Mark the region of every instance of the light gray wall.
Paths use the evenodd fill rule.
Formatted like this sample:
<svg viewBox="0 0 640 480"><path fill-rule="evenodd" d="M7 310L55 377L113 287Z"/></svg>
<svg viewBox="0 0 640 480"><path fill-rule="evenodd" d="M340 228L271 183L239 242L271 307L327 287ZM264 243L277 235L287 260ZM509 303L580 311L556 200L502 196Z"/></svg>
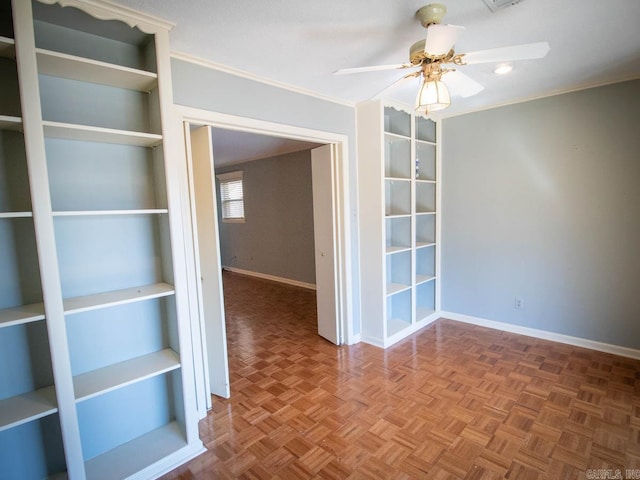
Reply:
<svg viewBox="0 0 640 480"><path fill-rule="evenodd" d="M216 170L216 174L243 170L245 223L224 223L219 219L222 264L228 266L308 283L315 284L315 264L311 155L309 150L224 167ZM220 216L220 199L218 195L218 211Z"/></svg>
<svg viewBox="0 0 640 480"><path fill-rule="evenodd" d="M349 143L349 195L351 210L350 220L352 281L350 287L353 298L353 334L360 334L360 295L357 202L357 175L355 108L305 95L173 58L171 62L174 100L176 104L233 115L347 135Z"/></svg>
<svg viewBox="0 0 640 480"><path fill-rule="evenodd" d="M640 128L640 81L636 80L543 99L443 120L442 281L442 306L444 310L640 349ZM523 308L518 310L513 307L516 295L523 299Z"/></svg>

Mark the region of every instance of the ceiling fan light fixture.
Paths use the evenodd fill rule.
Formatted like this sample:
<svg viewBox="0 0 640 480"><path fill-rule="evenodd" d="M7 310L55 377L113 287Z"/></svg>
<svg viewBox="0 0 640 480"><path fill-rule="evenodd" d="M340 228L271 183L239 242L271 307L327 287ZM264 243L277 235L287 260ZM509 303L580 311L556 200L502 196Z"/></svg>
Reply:
<svg viewBox="0 0 640 480"><path fill-rule="evenodd" d="M424 109L427 114L435 111L442 110L448 107L451 104L450 95L446 86L442 81L426 79L423 83L419 91L416 101L416 110Z"/></svg>
<svg viewBox="0 0 640 480"><path fill-rule="evenodd" d="M416 12L416 16L427 30L426 39L417 41L409 49L409 63L350 68L338 70L333 74L353 73L403 69L415 69L376 94L374 98L379 98L389 89L408 79L421 77L420 87L416 100L416 109L429 113L445 109L451 104L448 88L440 79L446 74L447 85L451 88L457 98L466 98L481 92L484 87L457 69L467 65L482 64L493 64L495 74L505 74L512 70L510 63L514 61L538 59L545 57L551 48L547 42L540 42L461 53L455 52L455 42L465 27L441 24L447 9L443 4L433 3L424 6ZM492 9L516 4L524 0L482 0ZM456 68L448 68L451 64Z"/></svg>

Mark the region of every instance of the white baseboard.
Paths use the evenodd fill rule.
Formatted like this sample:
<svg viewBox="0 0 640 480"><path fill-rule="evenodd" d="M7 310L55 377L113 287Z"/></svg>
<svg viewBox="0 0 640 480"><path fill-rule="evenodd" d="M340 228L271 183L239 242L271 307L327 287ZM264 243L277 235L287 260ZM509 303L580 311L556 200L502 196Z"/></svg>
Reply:
<svg viewBox="0 0 640 480"><path fill-rule="evenodd" d="M362 336L361 341L374 346L385 349L397 343L437 320L440 317L439 312L435 312L430 315L415 323L407 327L401 331L385 339Z"/></svg>
<svg viewBox="0 0 640 480"><path fill-rule="evenodd" d="M595 350L636 359L640 359L640 350L626 347L618 346L596 341L566 335L527 327L520 326L452 312L444 311L439 312L440 317L471 324L504 331L557 342Z"/></svg>
<svg viewBox="0 0 640 480"><path fill-rule="evenodd" d="M316 290L316 285L314 284L299 281L257 272L250 271L232 267L223 266L223 269L232 272L255 277L277 282L296 286L313 290Z"/></svg>

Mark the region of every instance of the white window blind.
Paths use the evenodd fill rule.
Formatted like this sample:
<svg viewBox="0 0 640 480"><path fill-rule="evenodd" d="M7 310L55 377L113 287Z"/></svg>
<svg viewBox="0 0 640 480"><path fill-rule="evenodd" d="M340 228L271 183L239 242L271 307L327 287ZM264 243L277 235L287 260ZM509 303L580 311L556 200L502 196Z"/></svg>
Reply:
<svg viewBox="0 0 640 480"><path fill-rule="evenodd" d="M240 222L244 221L244 206L243 183L243 172L240 171L217 175L220 183L220 189L222 213L222 217L223 221L232 222Z"/></svg>

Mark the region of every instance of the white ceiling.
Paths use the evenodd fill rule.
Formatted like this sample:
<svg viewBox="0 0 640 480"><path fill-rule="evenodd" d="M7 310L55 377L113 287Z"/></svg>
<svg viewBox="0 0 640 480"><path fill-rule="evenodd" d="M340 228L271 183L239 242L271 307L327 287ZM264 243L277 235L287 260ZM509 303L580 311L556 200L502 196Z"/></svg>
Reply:
<svg viewBox="0 0 640 480"><path fill-rule="evenodd" d="M346 76L333 76L332 72L341 68L407 62L409 45L424 37L425 31L415 17L415 11L429 1L421 0L333 0L313 1L287 0L114 0L119 3L176 23L171 35L171 49L340 100L353 103L370 98L403 75L402 71L365 73ZM548 41L552 49L545 59L515 62L513 72L505 76L494 75L492 64L461 67L464 72L485 86L485 90L471 98L454 98L445 115L452 115L587 86L640 77L640 0L525 0L493 14L481 0L450 0L445 2L448 12L443 22L467 27L455 46L458 53L518 44ZM388 93L392 99L411 105L417 92L417 84L412 81Z"/></svg>
<svg viewBox="0 0 640 480"><path fill-rule="evenodd" d="M315 143L293 140L265 135L216 128L212 130L214 162L216 167L224 166L243 162L256 160L311 149L320 145Z"/></svg>
<svg viewBox="0 0 640 480"><path fill-rule="evenodd" d="M274 0L115 0L113 1L176 23L170 37L172 50L348 103L355 103L372 97L405 74L401 71L365 73L336 77L331 73L342 68L407 62L409 47L416 41L424 38L426 32L415 17L416 9L430 2L423 0L326 0L320 1ZM441 113L448 116L579 88L640 77L640 0L527 0L494 13L480 0L444 0L448 10L443 22L467 27L454 47L458 53L547 40L552 49L544 59L513 62L514 70L504 77L493 74L493 64L464 66L460 69L486 88L478 94L468 98L452 98L452 105ZM261 147L257 141L268 139L231 133L225 140L220 134L216 150L218 161L225 163L303 149L299 144L270 140ZM407 105L413 104L418 88L417 80L411 80L385 94L389 98Z"/></svg>

